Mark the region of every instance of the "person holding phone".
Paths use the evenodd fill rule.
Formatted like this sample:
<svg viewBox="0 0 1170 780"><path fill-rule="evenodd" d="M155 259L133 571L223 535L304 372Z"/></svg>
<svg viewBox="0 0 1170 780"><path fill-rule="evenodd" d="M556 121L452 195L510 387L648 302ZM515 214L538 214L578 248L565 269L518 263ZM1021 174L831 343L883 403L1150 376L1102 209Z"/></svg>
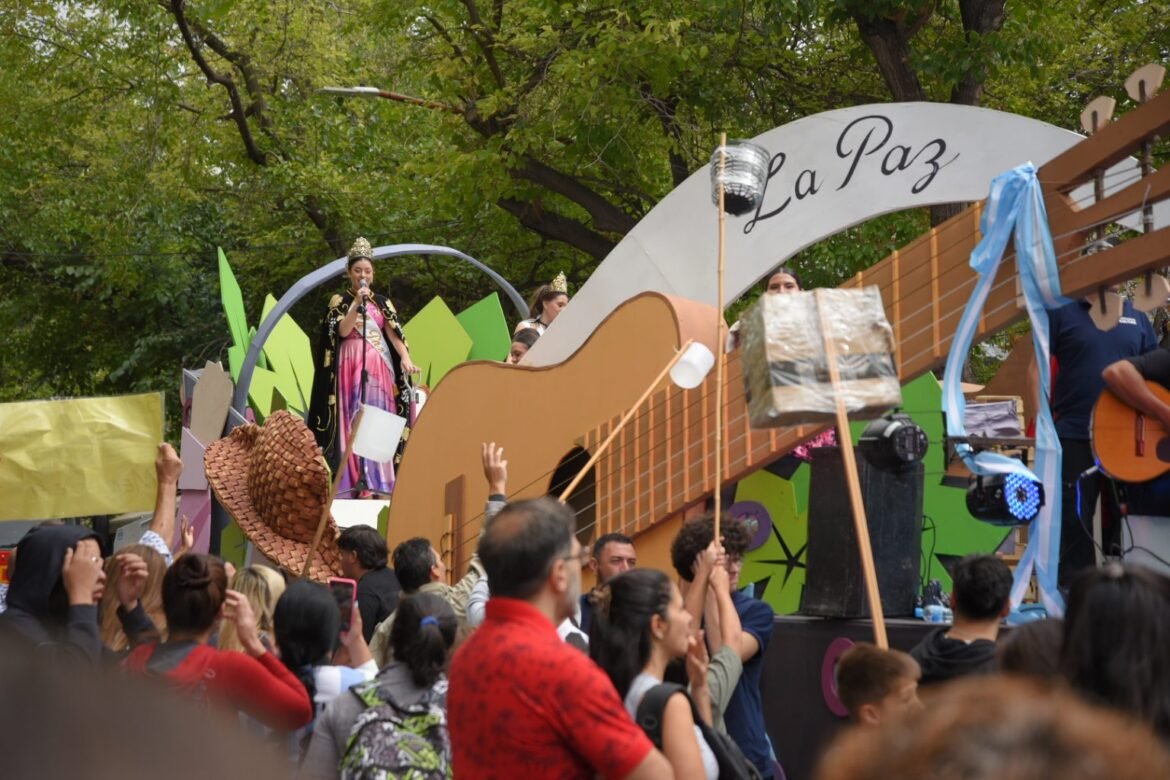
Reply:
<svg viewBox="0 0 1170 780"><path fill-rule="evenodd" d="M385 538L372 526L362 524L346 528L339 535L337 541L342 576L357 582L356 598L361 613L364 639L369 643L372 639L376 626L391 615L397 607L402 588L394 570L388 566L388 551Z"/></svg>
<svg viewBox="0 0 1170 780"><path fill-rule="evenodd" d="M290 583L277 603L274 613L275 636L282 662L301 682L313 703L314 717L340 694L356 684L372 679L378 670L362 632L362 617L355 600L355 585L351 579L332 578L328 587L305 579ZM289 756L298 764L314 727L311 723L295 734ZM344 648L349 665L335 665L332 660L339 645Z"/></svg>

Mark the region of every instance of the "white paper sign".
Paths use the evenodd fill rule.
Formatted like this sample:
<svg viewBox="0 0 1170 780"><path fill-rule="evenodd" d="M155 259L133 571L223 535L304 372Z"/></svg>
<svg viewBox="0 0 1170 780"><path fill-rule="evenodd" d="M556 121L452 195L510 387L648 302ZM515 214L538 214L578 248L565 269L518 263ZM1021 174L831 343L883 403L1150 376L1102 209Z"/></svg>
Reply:
<svg viewBox="0 0 1170 780"><path fill-rule="evenodd" d="M405 418L374 406L364 405L353 445L353 452L360 457L382 463L387 462L393 458L405 427Z"/></svg>

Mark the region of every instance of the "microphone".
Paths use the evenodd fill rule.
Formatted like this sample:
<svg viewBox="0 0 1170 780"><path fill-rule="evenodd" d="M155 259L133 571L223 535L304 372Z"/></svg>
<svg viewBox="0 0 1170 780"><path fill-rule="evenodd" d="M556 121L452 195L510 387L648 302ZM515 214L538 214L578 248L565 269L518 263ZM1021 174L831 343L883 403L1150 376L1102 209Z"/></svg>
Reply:
<svg viewBox="0 0 1170 780"><path fill-rule="evenodd" d="M1080 473L1077 478L1078 481L1082 479L1086 478L1100 472L1100 465L1095 465Z"/></svg>

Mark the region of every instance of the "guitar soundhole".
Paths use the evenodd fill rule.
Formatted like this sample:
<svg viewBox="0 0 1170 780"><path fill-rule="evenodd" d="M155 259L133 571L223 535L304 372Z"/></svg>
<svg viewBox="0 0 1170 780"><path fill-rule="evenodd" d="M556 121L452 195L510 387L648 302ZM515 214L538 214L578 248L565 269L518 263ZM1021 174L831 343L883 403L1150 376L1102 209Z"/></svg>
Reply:
<svg viewBox="0 0 1170 780"><path fill-rule="evenodd" d="M572 509L576 518L576 531L581 546L589 547L596 535L597 515L596 507L597 503L596 464L587 473L566 500L566 504ZM590 452L580 447L575 447L561 459L550 480L549 493L554 498L559 496L569 485L578 472L583 468L590 458Z"/></svg>

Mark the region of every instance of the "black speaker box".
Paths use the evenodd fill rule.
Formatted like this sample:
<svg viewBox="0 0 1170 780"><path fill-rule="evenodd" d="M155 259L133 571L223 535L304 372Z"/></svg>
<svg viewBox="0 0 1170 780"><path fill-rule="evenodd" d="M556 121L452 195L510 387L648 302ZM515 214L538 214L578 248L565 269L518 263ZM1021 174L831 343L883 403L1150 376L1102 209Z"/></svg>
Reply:
<svg viewBox="0 0 1170 780"><path fill-rule="evenodd" d="M808 537L805 584L801 601L801 614L840 618L869 616L864 578L841 451L837 448L819 448L812 451L808 520ZM883 612L886 617L912 616L920 583L920 570L924 476L924 468L921 462L896 471L885 471L871 466L858 451L856 455L862 497L868 524Z"/></svg>

